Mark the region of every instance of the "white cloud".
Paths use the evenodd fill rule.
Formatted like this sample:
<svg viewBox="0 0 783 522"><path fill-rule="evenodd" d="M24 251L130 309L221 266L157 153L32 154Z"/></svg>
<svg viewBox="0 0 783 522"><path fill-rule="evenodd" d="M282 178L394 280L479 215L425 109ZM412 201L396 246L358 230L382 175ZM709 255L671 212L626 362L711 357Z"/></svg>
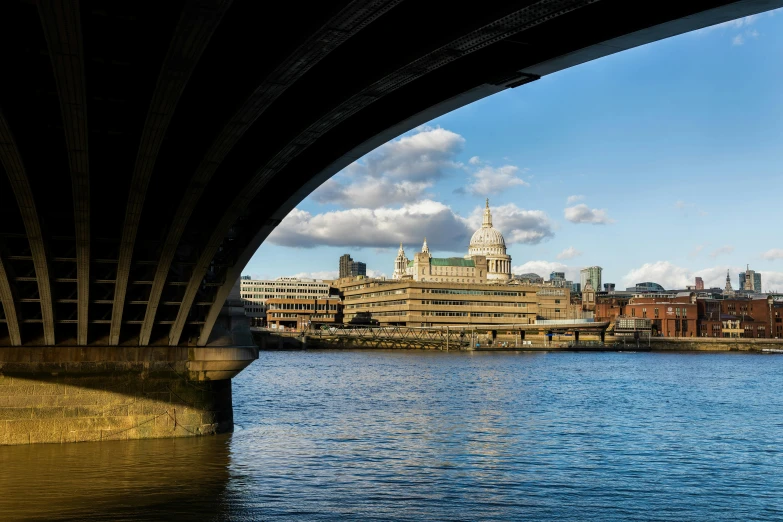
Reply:
<svg viewBox="0 0 783 522"><path fill-rule="evenodd" d="M582 255L584 253L577 250L572 246L570 246L564 250L557 255L557 259L563 259L565 260L574 258Z"/></svg>
<svg viewBox="0 0 783 522"><path fill-rule="evenodd" d="M328 180L312 195L317 201L323 203L334 203L347 208L363 207L368 208L376 208L388 205L416 201L425 196L426 190L433 186L431 182L396 181L386 178L377 178L367 177L353 182L344 184L334 178Z"/></svg>
<svg viewBox="0 0 783 522"><path fill-rule="evenodd" d="M718 248L714 250L710 253L710 257L715 258L721 255L727 254L731 254L734 250L735 248L731 245L725 245L723 246Z"/></svg>
<svg viewBox="0 0 783 522"><path fill-rule="evenodd" d="M608 217L605 209L591 209L585 204L580 204L572 207L566 207L564 211L565 218L572 223L601 224L607 224L614 223L614 220Z"/></svg>
<svg viewBox="0 0 783 522"><path fill-rule="evenodd" d="M688 205L688 204L681 200L679 200L675 202L675 207L679 209L685 209Z"/></svg>
<svg viewBox="0 0 783 522"><path fill-rule="evenodd" d="M571 204L584 199L586 197L583 195L572 195L567 197L567 204Z"/></svg>
<svg viewBox="0 0 783 522"><path fill-rule="evenodd" d="M724 288L727 270L729 271L732 286L736 291L738 284L738 274L744 271L746 267L732 266L717 266L694 270L675 265L668 261L659 261L654 263L648 263L630 271L623 277L623 286L628 287L640 282L649 281L659 283L667 289L682 289L695 284L695 277L702 277L706 288ZM758 271L762 274L762 290L767 291L783 290L783 272Z"/></svg>
<svg viewBox="0 0 783 522"><path fill-rule="evenodd" d="M653 263L647 263L638 268L630 270L623 278L623 286L627 288L641 282L655 282L667 289L682 289L689 285L694 284L694 278L693 273L689 270L675 265L667 261L660 261Z"/></svg>
<svg viewBox="0 0 783 522"><path fill-rule="evenodd" d="M454 213L451 208L439 202L428 200L407 204L400 208L362 208L334 211L315 215L295 208L270 235L268 241L276 245L307 248L323 245L349 247L387 247L398 244L419 244L426 236L431 248L455 252L466 250L472 230L468 228L464 219Z"/></svg>
<svg viewBox="0 0 783 522"><path fill-rule="evenodd" d="M313 193L312 197L318 202L337 204L345 208L365 207L372 208L415 201L422 198L435 181L442 177L446 169L460 167L454 160L466 142L462 136L446 129L423 127L413 134L388 142L351 165L326 182Z"/></svg>
<svg viewBox="0 0 783 522"><path fill-rule="evenodd" d="M474 156L470 158L468 162L471 166L472 165L476 166L481 164L481 160L480 160L479 156Z"/></svg>
<svg viewBox="0 0 783 522"><path fill-rule="evenodd" d="M567 280L575 281L579 282L579 267L574 267L558 262L551 262L543 260L533 260L517 266L512 266L512 273L516 274L535 273L547 280L551 272L555 271L564 272Z"/></svg>
<svg viewBox="0 0 783 522"><path fill-rule="evenodd" d="M426 236L431 249L452 252L466 252L472 233L481 226L483 207L477 207L467 219L453 212L451 208L437 201L425 200L405 205L400 208L365 208L349 209L315 214L295 208L270 235L267 241L282 246L310 248L321 245L348 247L367 247L386 248L401 243L418 246ZM554 236L553 225L544 211L520 209L514 203L492 208L494 226L503 232L507 245L518 243L535 244Z"/></svg>
<svg viewBox="0 0 783 522"><path fill-rule="evenodd" d="M775 248L776 249L771 249L762 254L761 257L764 259L772 261L780 259L783 259L783 249Z"/></svg>
<svg viewBox="0 0 783 522"><path fill-rule="evenodd" d="M738 34L732 38L732 45L735 46L740 46L744 44L744 40L742 35Z"/></svg>
<svg viewBox="0 0 783 522"><path fill-rule="evenodd" d="M516 186L530 186L527 182L517 176L520 169L512 165L505 165L498 168L494 168L489 166L485 166L473 174L474 181L468 188L471 193L475 195L486 195L497 194Z"/></svg>
<svg viewBox="0 0 783 522"><path fill-rule="evenodd" d="M536 244L544 240L554 237L553 224L546 213L540 210L528 210L520 208L513 203L491 208L493 226L502 232L507 245L515 243ZM466 221L471 231L478 229L482 222L484 207L476 207Z"/></svg>

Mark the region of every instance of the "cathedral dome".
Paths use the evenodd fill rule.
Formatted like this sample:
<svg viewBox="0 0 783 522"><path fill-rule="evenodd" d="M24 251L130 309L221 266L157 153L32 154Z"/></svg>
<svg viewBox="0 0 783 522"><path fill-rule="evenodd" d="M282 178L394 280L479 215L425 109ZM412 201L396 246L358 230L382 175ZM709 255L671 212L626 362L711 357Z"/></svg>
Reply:
<svg viewBox="0 0 783 522"><path fill-rule="evenodd" d="M487 199L486 207L484 213L482 228L481 226L473 235L470 242L470 251L475 254L484 253L489 253L489 250L482 252L486 249L501 249L504 255L506 247L504 238L501 232L493 228L490 210Z"/></svg>
<svg viewBox="0 0 783 522"><path fill-rule="evenodd" d="M470 243L470 248L483 247L500 247L505 248L505 243L503 235L496 229L489 227L482 227L475 232L472 237Z"/></svg>

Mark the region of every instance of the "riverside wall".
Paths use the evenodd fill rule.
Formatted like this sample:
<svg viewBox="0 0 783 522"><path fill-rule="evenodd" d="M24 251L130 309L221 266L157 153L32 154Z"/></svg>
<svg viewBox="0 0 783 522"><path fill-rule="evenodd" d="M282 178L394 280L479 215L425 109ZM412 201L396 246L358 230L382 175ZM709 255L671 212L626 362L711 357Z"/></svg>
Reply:
<svg viewBox="0 0 783 522"><path fill-rule="evenodd" d="M652 338L648 344L647 340L640 340L638 348L635 341L627 340L623 345L621 340L611 337L607 337L605 344L600 346L590 338L580 346L574 346L569 341L557 340L548 343L542 336L528 336L533 344L515 347L512 340L506 347L499 346L504 339L501 335L493 345L482 344L478 350L483 351L614 351L632 349L640 351L728 352L736 351L747 352L783 351L783 339L750 339L696 338ZM366 342L352 342L349 337L339 344L321 342L317 337L294 335L281 336L269 333L254 333L254 339L262 350L338 349L396 349L387 344L375 346ZM397 349L420 349L443 350L443 343L426 346L399 345ZM452 346L452 350L460 348Z"/></svg>

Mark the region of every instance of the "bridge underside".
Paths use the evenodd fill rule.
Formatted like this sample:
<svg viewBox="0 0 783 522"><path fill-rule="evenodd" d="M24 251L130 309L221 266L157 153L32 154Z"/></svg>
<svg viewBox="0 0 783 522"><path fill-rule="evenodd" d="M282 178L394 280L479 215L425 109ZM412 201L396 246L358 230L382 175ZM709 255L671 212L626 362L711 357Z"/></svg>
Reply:
<svg viewBox="0 0 783 522"><path fill-rule="evenodd" d="M0 7L0 209L0 347L101 347L240 347L250 335L225 301L241 271L264 239L296 204L337 171L391 138L467 103L577 64L686 31L779 7L783 0L656 2L643 5L623 0L515 0L477 3L458 9L453 2L398 0L347 0L309 3L214 0L7 0ZM0 350L0 372L11 358Z"/></svg>

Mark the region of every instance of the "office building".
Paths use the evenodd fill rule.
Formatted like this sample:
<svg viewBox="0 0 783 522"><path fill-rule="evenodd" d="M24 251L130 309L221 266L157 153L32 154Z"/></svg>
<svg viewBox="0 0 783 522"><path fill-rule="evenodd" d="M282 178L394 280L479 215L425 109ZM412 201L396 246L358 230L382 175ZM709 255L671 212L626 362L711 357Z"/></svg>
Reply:
<svg viewBox="0 0 783 522"><path fill-rule="evenodd" d="M327 297L295 298L291 299L281 298L272 298L267 301L267 325L274 330L300 330L316 328L325 324L342 323L342 304L338 296Z"/></svg>
<svg viewBox="0 0 783 522"><path fill-rule="evenodd" d="M354 277L362 275L362 276L366 275L366 264L358 261L354 261L349 254L343 254L339 260L339 278Z"/></svg>
<svg viewBox="0 0 783 522"><path fill-rule="evenodd" d="M700 290L704 290L704 282L702 277L696 277L695 280L695 288L697 291Z"/></svg>
<svg viewBox="0 0 783 522"><path fill-rule="evenodd" d="M626 290L628 292L641 293L664 292L666 291L660 284L652 282L641 282L631 287L627 287Z"/></svg>
<svg viewBox="0 0 783 522"><path fill-rule="evenodd" d="M358 312L368 312L383 325L422 326L449 326L534 324L538 313L537 292L542 291L540 287L520 285L502 285L406 280L356 280L343 283L341 288L344 306L344 321L350 321ZM546 296L550 302L551 314L560 314L565 318L569 298L567 290L561 288L562 296Z"/></svg>
<svg viewBox="0 0 783 522"><path fill-rule="evenodd" d="M580 283L583 292L589 280L594 290L600 290L602 282L601 278L602 276L602 268L599 266L592 266L584 268L580 272Z"/></svg>
<svg viewBox="0 0 783 522"><path fill-rule="evenodd" d="M269 299L312 299L316 298L323 299L330 295L330 284L319 280L303 278L280 278L273 280L253 280L246 276L242 276L240 283L240 295L243 303L246 316L250 318L251 326L265 326L267 303Z"/></svg>

